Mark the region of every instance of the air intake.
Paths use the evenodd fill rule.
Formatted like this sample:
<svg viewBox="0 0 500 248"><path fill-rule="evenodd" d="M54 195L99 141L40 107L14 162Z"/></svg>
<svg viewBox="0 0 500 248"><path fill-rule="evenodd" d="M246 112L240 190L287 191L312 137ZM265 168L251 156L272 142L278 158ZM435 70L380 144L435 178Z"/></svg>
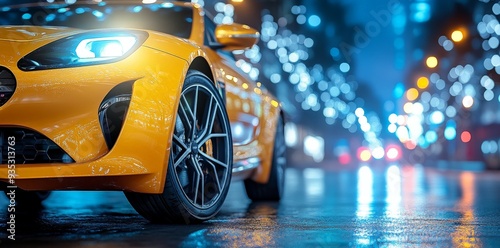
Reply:
<svg viewBox="0 0 500 248"><path fill-rule="evenodd" d="M17 164L35 164L58 163L74 163L75 161L55 143L43 135L37 132L31 130L19 128L12 128L0 127L0 164L8 164L8 159L10 159L9 152L15 151L13 158ZM9 137L15 140L15 145L12 147L9 146Z"/></svg>

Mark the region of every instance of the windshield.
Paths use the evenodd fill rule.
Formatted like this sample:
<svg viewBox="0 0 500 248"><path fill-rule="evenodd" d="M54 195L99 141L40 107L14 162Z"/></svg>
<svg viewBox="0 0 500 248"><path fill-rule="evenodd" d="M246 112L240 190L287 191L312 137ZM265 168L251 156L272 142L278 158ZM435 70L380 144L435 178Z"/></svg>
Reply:
<svg viewBox="0 0 500 248"><path fill-rule="evenodd" d="M146 29L174 35L183 38L189 38L191 31L193 12L192 8L180 6L175 6L169 2L164 4L133 5L99 4L94 4L82 5L78 4L70 5L54 5L30 7L14 8L4 7L0 9L0 25L24 25L47 26L63 26L84 29L113 28L129 28Z"/></svg>

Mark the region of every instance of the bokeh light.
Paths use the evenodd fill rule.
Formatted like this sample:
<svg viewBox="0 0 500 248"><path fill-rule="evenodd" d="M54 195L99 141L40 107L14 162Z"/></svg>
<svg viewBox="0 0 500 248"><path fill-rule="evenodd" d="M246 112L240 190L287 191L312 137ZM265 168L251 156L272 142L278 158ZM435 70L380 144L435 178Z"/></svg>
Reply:
<svg viewBox="0 0 500 248"><path fill-rule="evenodd" d="M500 26L498 19L500 4L487 1L480 2L468 24L464 17L456 22L443 24L440 30L433 26L435 3L423 1L416 3L402 4L411 12L395 15L392 21L396 36L391 45L395 50L395 69L408 72L405 78L397 78L389 89L390 99L383 99L376 113L374 101L362 97L370 94L375 85L359 90L367 84L356 77L360 70L360 60L346 61L346 50L340 43L354 43L348 40L336 40L328 34L342 35L341 26L333 25L329 17L312 3L300 0L289 5L283 16L279 16L270 9L262 12L261 43L237 57L237 65L253 79L271 83L271 90L278 90L278 96L286 99L283 106L292 113L299 113L293 119L300 121L313 116L323 118L323 124L341 127L351 133L359 133L363 139L359 147L364 147L363 151L352 152L352 156L340 153L335 156L345 164L353 159L364 160L377 159L382 153L387 160L388 149L381 153L379 147L384 147L382 137L396 137L406 149L426 148L433 154L446 151L444 142L454 143L463 140L463 125L500 124L500 91L497 85L500 80L500 55L498 51L500 44ZM234 9L245 5L231 5L219 1L216 19L217 24L232 21ZM425 37L432 38L436 34L428 35L429 30L437 31L436 41L427 42ZM417 41L408 43L407 36L422 37ZM359 35L354 37L354 42L359 41ZM326 36L318 39L318 34ZM472 137L475 132L469 130ZM411 26L419 24L419 28Z"/></svg>
<svg viewBox="0 0 500 248"><path fill-rule="evenodd" d="M462 101L462 105L466 108L470 108L472 107L474 103L474 99L470 96L465 96Z"/></svg>
<svg viewBox="0 0 500 248"><path fill-rule="evenodd" d="M428 87L429 85L429 81L427 77L420 77L419 79L418 77L417 83L417 87L421 89L424 89Z"/></svg>
<svg viewBox="0 0 500 248"><path fill-rule="evenodd" d="M369 150L369 149L363 147L358 149L358 157L361 161L366 162L370 160L372 156Z"/></svg>
<svg viewBox="0 0 500 248"><path fill-rule="evenodd" d="M438 59L434 56L431 56L426 59L426 64L429 68L433 68L437 67L438 63Z"/></svg>
<svg viewBox="0 0 500 248"><path fill-rule="evenodd" d="M451 35L452 40L455 42L461 42L464 38L464 33L460 30L454 30Z"/></svg>
<svg viewBox="0 0 500 248"><path fill-rule="evenodd" d="M463 131L461 134L461 141L465 143L467 143L471 141L471 133L468 131Z"/></svg>
<svg viewBox="0 0 500 248"><path fill-rule="evenodd" d="M406 96L409 101L413 101L417 99L419 95L419 94L418 90L414 88L411 88L407 91Z"/></svg>

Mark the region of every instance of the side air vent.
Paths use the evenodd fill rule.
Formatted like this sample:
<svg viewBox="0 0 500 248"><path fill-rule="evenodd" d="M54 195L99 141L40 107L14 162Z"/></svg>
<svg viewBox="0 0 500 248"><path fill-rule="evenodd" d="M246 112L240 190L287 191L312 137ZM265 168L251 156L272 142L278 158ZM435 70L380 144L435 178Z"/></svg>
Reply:
<svg viewBox="0 0 500 248"><path fill-rule="evenodd" d="M16 88L16 81L14 75L7 68L1 67L0 68L0 107L4 105L12 96Z"/></svg>
<svg viewBox="0 0 500 248"><path fill-rule="evenodd" d="M129 81L118 85L113 88L107 95L102 102L99 108L98 113L100 123L103 134L107 145L109 150L111 150L116 142L123 126L130 103L131 99L131 95L133 86L133 81Z"/></svg>

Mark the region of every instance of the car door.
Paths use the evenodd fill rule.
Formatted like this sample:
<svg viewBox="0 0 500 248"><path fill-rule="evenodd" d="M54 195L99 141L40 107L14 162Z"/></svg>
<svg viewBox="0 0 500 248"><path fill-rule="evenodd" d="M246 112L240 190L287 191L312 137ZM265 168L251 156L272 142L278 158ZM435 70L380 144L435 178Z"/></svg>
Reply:
<svg viewBox="0 0 500 248"><path fill-rule="evenodd" d="M256 138L260 132L260 123L262 115L262 91L258 85L247 76L241 69L237 67L234 55L230 52L225 51L219 48L214 34L216 25L207 16L205 19L205 44L212 49L206 49L206 53L210 58L215 70L215 76L222 91L225 96L228 115L230 120L233 139L235 161L258 156L259 152L257 148L257 143Z"/></svg>

